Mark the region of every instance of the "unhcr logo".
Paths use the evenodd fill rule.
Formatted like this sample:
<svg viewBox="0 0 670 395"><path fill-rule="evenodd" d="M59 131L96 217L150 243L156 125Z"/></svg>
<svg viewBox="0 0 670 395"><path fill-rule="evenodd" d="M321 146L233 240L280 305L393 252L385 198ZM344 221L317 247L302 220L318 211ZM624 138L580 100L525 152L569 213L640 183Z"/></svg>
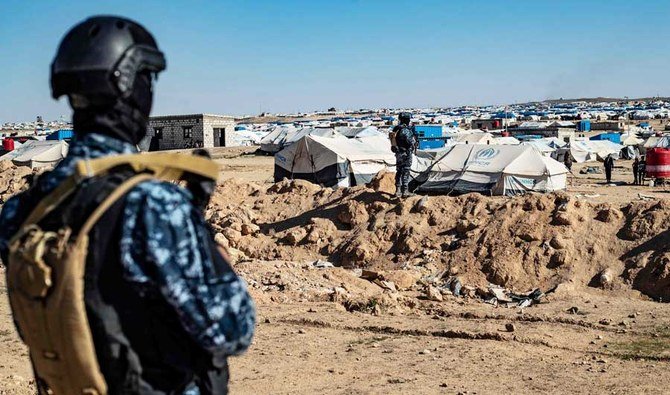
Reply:
<svg viewBox="0 0 670 395"><path fill-rule="evenodd" d="M481 150L476 153L475 157L476 159L489 160L493 158L498 155L500 151L492 148L487 148Z"/></svg>

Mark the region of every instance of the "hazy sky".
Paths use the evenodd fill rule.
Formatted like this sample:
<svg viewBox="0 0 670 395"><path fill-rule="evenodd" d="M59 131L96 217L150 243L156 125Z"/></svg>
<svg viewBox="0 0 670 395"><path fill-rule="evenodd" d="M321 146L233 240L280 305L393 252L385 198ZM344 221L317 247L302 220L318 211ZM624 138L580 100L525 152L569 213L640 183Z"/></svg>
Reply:
<svg viewBox="0 0 670 395"><path fill-rule="evenodd" d="M260 112L293 112L330 108L450 106L465 104L495 104L563 97L670 95L670 0L579 0L489 0L292 0L240 1L96 0L0 0L0 122L34 120L37 114L53 119L70 113L65 99L55 103L49 96L48 69L62 35L74 24L93 14L119 14L136 20L153 32L169 63L158 82L153 114L197 113L202 112L239 115Z"/></svg>

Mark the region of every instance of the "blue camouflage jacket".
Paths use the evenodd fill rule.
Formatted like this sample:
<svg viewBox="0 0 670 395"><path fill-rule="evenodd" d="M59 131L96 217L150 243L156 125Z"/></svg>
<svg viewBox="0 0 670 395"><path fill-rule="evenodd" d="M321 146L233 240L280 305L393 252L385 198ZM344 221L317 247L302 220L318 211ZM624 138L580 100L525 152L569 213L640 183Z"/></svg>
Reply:
<svg viewBox="0 0 670 395"><path fill-rule="evenodd" d="M218 279L213 266L211 253L202 241L209 236L203 215L192 205L190 192L170 182L147 181L137 186L126 196L120 243L121 259L125 279L141 288L154 287L175 310L184 328L198 344L211 353L215 360L244 352L250 344L254 332L255 318L255 308L243 280L231 272ZM98 134L89 134L71 143L68 156L52 171L36 179L36 188L45 194L49 193L74 172L74 164L81 159L120 154L137 153L137 148L130 144ZM30 210L22 207L21 195L17 195L5 203L0 214L0 258L7 259L9 241L16 232Z"/></svg>

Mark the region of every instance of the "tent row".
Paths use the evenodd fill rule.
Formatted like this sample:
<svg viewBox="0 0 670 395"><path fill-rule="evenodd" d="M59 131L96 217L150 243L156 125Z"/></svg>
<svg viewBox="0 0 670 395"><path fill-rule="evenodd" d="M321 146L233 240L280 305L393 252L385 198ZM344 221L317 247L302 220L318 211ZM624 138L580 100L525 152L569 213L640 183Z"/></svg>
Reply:
<svg viewBox="0 0 670 395"><path fill-rule="evenodd" d="M260 150L269 153L275 153L297 142L301 139L307 136L328 137L333 137L337 136L349 138L359 137L382 136L386 136L386 134L379 131L375 126L363 127L353 127L317 128L308 127L298 128L291 126L282 125L276 128L260 140Z"/></svg>
<svg viewBox="0 0 670 395"><path fill-rule="evenodd" d="M457 144L449 147L434 156L427 152L419 152L412 165L412 183L418 192L441 194L476 192L495 195L515 195L530 192L548 192L565 189L567 170L563 164L542 154L531 145ZM367 184L380 170L395 171L395 156L391 153L389 139L379 136L359 137L351 139L341 136L330 137L307 135L275 155L275 182L285 179L304 179L327 187L346 187Z"/></svg>

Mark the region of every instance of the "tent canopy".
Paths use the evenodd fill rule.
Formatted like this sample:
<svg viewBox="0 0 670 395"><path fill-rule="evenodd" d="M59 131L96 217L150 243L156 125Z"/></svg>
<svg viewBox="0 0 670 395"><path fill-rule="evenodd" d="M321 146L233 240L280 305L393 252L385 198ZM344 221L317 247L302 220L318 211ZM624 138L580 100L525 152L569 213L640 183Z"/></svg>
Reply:
<svg viewBox="0 0 670 395"><path fill-rule="evenodd" d="M377 126L369 126L365 127L335 127L335 132L336 132L344 136L349 138L360 137L365 137L382 135L386 135L378 130Z"/></svg>
<svg viewBox="0 0 670 395"><path fill-rule="evenodd" d="M603 140L599 141L593 140L571 140L568 145L560 149L556 150L552 157L562 162L565 156L569 153L573 158L575 162L580 163L599 160L603 160L609 155L613 155L616 159L624 146L614 143L608 140Z"/></svg>
<svg viewBox="0 0 670 395"><path fill-rule="evenodd" d="M329 137L307 135L275 155L275 167L274 178L276 183L284 178L295 179L303 179L327 186L349 186L360 185L370 182L377 173L382 170L392 170L395 166L395 157L391 150L388 138L381 136L374 136L349 139L340 135Z"/></svg>
<svg viewBox="0 0 670 395"><path fill-rule="evenodd" d="M535 148L525 145L477 145L456 145L437 158L435 162L417 176L415 180L419 185L418 190L424 192L449 193L480 192L498 195L515 195L531 191L546 192L565 189L567 170L564 165L550 158L543 156Z"/></svg>
<svg viewBox="0 0 670 395"><path fill-rule="evenodd" d="M67 154L68 150L68 146L67 142L60 140L48 140L42 141L32 140L26 142L21 146L2 156L0 160L11 160L16 166L27 166L34 168L48 166L53 166L60 162Z"/></svg>
<svg viewBox="0 0 670 395"><path fill-rule="evenodd" d="M622 134L621 137L621 144L625 146L635 146L642 145L645 141L634 134Z"/></svg>
<svg viewBox="0 0 670 395"><path fill-rule="evenodd" d="M523 145L532 147L539 151L543 156L550 156L556 149L548 144L547 142L540 140L542 139L538 139L536 140L532 140L521 143Z"/></svg>

